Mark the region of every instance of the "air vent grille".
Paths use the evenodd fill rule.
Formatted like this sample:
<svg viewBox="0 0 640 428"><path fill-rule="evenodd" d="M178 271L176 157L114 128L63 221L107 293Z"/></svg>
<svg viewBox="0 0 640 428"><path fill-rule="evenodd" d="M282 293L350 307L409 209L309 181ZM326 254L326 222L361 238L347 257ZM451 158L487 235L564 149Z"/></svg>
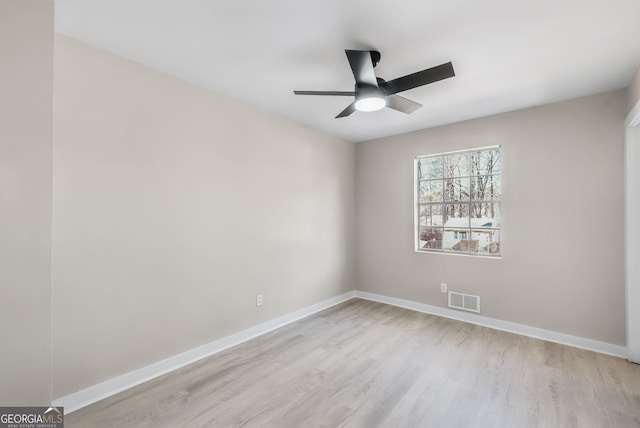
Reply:
<svg viewBox="0 0 640 428"><path fill-rule="evenodd" d="M480 296L466 294L449 291L448 296L448 306L452 308L473 312L480 313Z"/></svg>

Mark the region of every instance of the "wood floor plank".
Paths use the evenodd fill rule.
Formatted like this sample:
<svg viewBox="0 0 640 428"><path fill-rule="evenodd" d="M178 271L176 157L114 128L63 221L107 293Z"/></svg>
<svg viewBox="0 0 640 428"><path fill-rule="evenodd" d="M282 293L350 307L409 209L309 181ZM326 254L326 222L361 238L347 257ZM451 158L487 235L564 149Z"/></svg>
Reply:
<svg viewBox="0 0 640 428"><path fill-rule="evenodd" d="M621 359L370 301L353 299L99 402L68 415L65 420L67 427L391 427L608 427L640 427L640 366Z"/></svg>

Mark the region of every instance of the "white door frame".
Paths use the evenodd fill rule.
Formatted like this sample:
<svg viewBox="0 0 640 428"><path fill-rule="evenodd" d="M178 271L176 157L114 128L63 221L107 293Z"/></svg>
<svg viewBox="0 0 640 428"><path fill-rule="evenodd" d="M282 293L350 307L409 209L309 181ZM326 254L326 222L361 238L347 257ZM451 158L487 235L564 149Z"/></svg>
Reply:
<svg viewBox="0 0 640 428"><path fill-rule="evenodd" d="M635 363L640 363L640 100L625 119L625 281L626 303L626 331L628 360Z"/></svg>

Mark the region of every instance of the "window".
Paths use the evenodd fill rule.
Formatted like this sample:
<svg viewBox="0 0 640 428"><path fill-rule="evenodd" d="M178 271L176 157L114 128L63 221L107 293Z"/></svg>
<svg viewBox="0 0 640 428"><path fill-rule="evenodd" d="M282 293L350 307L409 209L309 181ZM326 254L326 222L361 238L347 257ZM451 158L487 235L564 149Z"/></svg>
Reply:
<svg viewBox="0 0 640 428"><path fill-rule="evenodd" d="M427 252L446 252L471 255L500 256L501 252L500 238L501 184L501 154L499 146L416 157L415 161L416 181L416 251Z"/></svg>

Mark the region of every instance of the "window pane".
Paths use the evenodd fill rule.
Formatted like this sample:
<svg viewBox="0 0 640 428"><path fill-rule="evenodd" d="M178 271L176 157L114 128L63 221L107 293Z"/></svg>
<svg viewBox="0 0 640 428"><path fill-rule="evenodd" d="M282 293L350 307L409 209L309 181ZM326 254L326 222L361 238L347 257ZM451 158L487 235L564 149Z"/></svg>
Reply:
<svg viewBox="0 0 640 428"><path fill-rule="evenodd" d="M443 244L443 248L448 251L461 252L469 252L470 246L470 233L469 229L463 229L445 228L444 231Z"/></svg>
<svg viewBox="0 0 640 428"><path fill-rule="evenodd" d="M420 211L419 216L420 226L443 226L443 206L439 204L430 204L426 205L420 205Z"/></svg>
<svg viewBox="0 0 640 428"><path fill-rule="evenodd" d="M494 202L492 203L487 202L483 203L471 203L471 227L485 227L500 228L500 203Z"/></svg>
<svg viewBox="0 0 640 428"><path fill-rule="evenodd" d="M493 148L495 149L484 150L471 153L471 159L472 175L478 175L499 174L501 171L501 157L499 148Z"/></svg>
<svg viewBox="0 0 640 428"><path fill-rule="evenodd" d="M471 176L471 196L472 200L484 200L501 199L501 181L500 176L488 176L479 175L475 176Z"/></svg>
<svg viewBox="0 0 640 428"><path fill-rule="evenodd" d="M468 153L454 153L445 156L445 177L452 177L469 176L469 157Z"/></svg>
<svg viewBox="0 0 640 428"><path fill-rule="evenodd" d="M445 228L456 228L469 227L469 204L446 204L445 207L445 219L444 217L445 225L444 223Z"/></svg>
<svg viewBox="0 0 640 428"><path fill-rule="evenodd" d="M419 238L419 249L435 249L442 250L442 228L432 228L420 227Z"/></svg>
<svg viewBox="0 0 640 428"><path fill-rule="evenodd" d="M425 181L419 181L419 202L434 202L441 201L443 197L443 180L427 180Z"/></svg>
<svg viewBox="0 0 640 428"><path fill-rule="evenodd" d="M495 229L472 229L471 233L471 237L472 241L478 242L477 248L475 252L485 254L494 255L499 254L500 250L500 231Z"/></svg>
<svg viewBox="0 0 640 428"><path fill-rule="evenodd" d="M463 178L449 178L445 179L443 192L444 194L444 201L465 201L469 200L469 180L468 176Z"/></svg>
<svg viewBox="0 0 640 428"><path fill-rule="evenodd" d="M442 178L443 176L443 159L441 155L436 157L419 158L418 163L418 179L421 180L425 179Z"/></svg>

